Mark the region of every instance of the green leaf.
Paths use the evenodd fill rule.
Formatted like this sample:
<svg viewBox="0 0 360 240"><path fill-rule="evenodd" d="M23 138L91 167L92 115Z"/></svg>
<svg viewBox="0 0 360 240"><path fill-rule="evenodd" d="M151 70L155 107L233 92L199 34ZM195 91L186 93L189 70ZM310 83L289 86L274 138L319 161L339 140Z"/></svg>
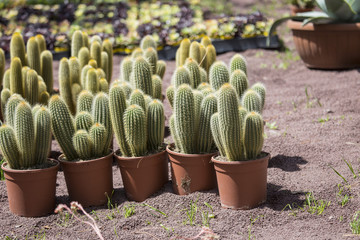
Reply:
<svg viewBox="0 0 360 240"><path fill-rule="evenodd" d="M353 19L356 14L351 8L349 4L344 0L317 0L317 4L321 10L325 12L326 14L335 19L338 20L345 22L350 21Z"/></svg>
<svg viewBox="0 0 360 240"><path fill-rule="evenodd" d="M324 24L334 22L334 19L330 17L322 16L324 17L317 17L309 18L303 21L302 27L303 26L304 26L308 24L309 23L320 24Z"/></svg>
<svg viewBox="0 0 360 240"><path fill-rule="evenodd" d="M360 1L358 0L345 0L348 4L352 10L355 14L359 14L360 12Z"/></svg>

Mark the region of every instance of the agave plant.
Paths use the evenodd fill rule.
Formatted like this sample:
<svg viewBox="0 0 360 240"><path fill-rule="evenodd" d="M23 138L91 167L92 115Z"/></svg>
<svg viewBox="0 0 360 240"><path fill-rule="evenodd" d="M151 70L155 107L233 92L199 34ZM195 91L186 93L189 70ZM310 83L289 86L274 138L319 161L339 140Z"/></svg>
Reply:
<svg viewBox="0 0 360 240"><path fill-rule="evenodd" d="M279 19L274 22L269 31L268 44L270 43L270 37L279 25L288 20L292 20L303 21L303 27L309 23L319 24L336 23L351 23L360 22L360 0L316 0L316 5L323 11L314 11L302 13L298 13L294 16L285 17Z"/></svg>
<svg viewBox="0 0 360 240"><path fill-rule="evenodd" d="M290 4L300 8L314 8L315 4L315 0L288 0L288 4L289 2Z"/></svg>

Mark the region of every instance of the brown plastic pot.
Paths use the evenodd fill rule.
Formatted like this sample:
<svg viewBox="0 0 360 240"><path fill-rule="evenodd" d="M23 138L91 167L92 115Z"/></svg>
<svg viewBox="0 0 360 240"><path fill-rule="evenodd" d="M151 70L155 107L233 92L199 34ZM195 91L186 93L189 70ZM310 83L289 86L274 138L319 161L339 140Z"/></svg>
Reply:
<svg viewBox="0 0 360 240"><path fill-rule="evenodd" d="M168 181L168 167L167 154L165 150L163 151L152 155L140 157L122 157L115 154L120 171L123 183L127 198L134 201L141 202L145 200L154 193L161 189L164 184Z"/></svg>
<svg viewBox="0 0 360 240"><path fill-rule="evenodd" d="M296 21L288 21L288 27L292 30L294 43L301 58L307 67L321 69L339 69L360 68L360 23L334 24L315 24L310 23L302 27L302 22Z"/></svg>
<svg viewBox="0 0 360 240"><path fill-rule="evenodd" d="M216 187L216 178L213 164L211 161L211 157L218 153L202 154L184 154L173 151L172 149L174 145L167 145L167 150L169 157L171 167L172 181L173 190L176 194L181 195L186 195L198 191L210 190Z"/></svg>
<svg viewBox="0 0 360 240"><path fill-rule="evenodd" d="M38 217L47 215L53 212L55 207L56 179L59 166L59 162L53 159L47 159L54 165L44 169L16 170L8 168L6 162L1 165L2 171L3 169L6 182L9 206L11 212L17 215L27 217Z"/></svg>
<svg viewBox="0 0 360 240"><path fill-rule="evenodd" d="M302 8L292 5L290 5L291 15L296 15L297 13L301 13L313 11L314 8Z"/></svg>
<svg viewBox="0 0 360 240"><path fill-rule="evenodd" d="M267 191L267 171L268 161L270 158L270 154L266 153L267 155L259 159L247 161L222 161L216 160L213 156L212 160L215 169L221 203L222 208L239 209L250 209L256 207L266 201Z"/></svg>
<svg viewBox="0 0 360 240"><path fill-rule="evenodd" d="M106 156L97 159L82 161L66 161L63 154L59 156L59 160L64 173L69 196L72 201L78 201L83 207L104 205L112 194L113 188L112 163L113 161L113 152L112 152Z"/></svg>

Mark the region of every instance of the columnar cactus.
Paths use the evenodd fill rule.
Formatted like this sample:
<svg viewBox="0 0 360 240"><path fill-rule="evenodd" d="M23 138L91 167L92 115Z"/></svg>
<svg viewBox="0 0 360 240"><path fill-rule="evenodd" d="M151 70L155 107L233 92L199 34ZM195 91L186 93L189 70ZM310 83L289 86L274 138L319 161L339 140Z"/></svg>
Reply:
<svg viewBox="0 0 360 240"><path fill-rule="evenodd" d="M95 123L91 128L89 131L90 138L92 141L94 148L94 157L101 157L105 155L106 155L106 151L110 151L108 150L110 149L106 148L106 143L104 140L109 134L106 129L103 125L99 123Z"/></svg>
<svg viewBox="0 0 360 240"><path fill-rule="evenodd" d="M105 79L109 79L110 75L109 77L109 58L107 52L103 51L101 53L101 67L105 74ZM109 80L108 80L109 82L111 81Z"/></svg>
<svg viewBox="0 0 360 240"><path fill-rule="evenodd" d="M143 50L141 48L137 48L132 52L131 56L132 60L134 60L139 57L142 56L143 56Z"/></svg>
<svg viewBox="0 0 360 240"><path fill-rule="evenodd" d="M187 58L188 58L190 49L190 45L191 43L189 39L187 38L186 38L182 40L179 49L179 58L180 56L179 62L179 66L184 65Z"/></svg>
<svg viewBox="0 0 360 240"><path fill-rule="evenodd" d="M204 68L200 67L200 75L201 83L204 83L208 82L208 78L206 70Z"/></svg>
<svg viewBox="0 0 360 240"><path fill-rule="evenodd" d="M1 112L4 119L5 113L5 106L7 102L11 95L11 93L9 89L8 88L4 88L1 92Z"/></svg>
<svg viewBox="0 0 360 240"><path fill-rule="evenodd" d="M97 67L98 69L98 64L96 60L91 58L88 63L88 65L92 66L91 67L96 69Z"/></svg>
<svg viewBox="0 0 360 240"><path fill-rule="evenodd" d="M35 142L35 159L37 160L37 164L40 165L45 162L48 157L51 147L51 119L49 110L45 107L41 106L36 112L34 119Z"/></svg>
<svg viewBox="0 0 360 240"><path fill-rule="evenodd" d="M166 96L168 100L171 107L173 108L174 104L173 106L175 94L175 87L172 85L171 85L167 88L166 92Z"/></svg>
<svg viewBox="0 0 360 240"><path fill-rule="evenodd" d="M199 135L198 139L199 151L201 153L207 153L211 152L214 142L213 138L211 134L211 130L210 123L211 117L216 111L217 113L217 99L214 94L210 94L204 98L201 104L200 110L199 125Z"/></svg>
<svg viewBox="0 0 360 240"><path fill-rule="evenodd" d="M108 93L109 91L109 85L108 81L104 78L101 78L99 82L99 91L101 91L105 93Z"/></svg>
<svg viewBox="0 0 360 240"><path fill-rule="evenodd" d="M259 113L263 112L262 111L262 103L261 96L255 91L251 89L248 89L243 95L241 101L241 105L250 112L255 111Z"/></svg>
<svg viewBox="0 0 360 240"><path fill-rule="evenodd" d="M132 59L129 57L125 57L122 61L120 65L120 70L121 76L120 78L121 80L129 82L130 80L130 75L132 71L132 67L133 63Z"/></svg>
<svg viewBox="0 0 360 240"><path fill-rule="evenodd" d="M52 93L53 89L53 82L54 84L53 76L53 56L51 52L47 50L46 50L41 53L41 62L42 70L41 75L44 80L45 84L46 84L47 90L48 93Z"/></svg>
<svg viewBox="0 0 360 240"><path fill-rule="evenodd" d="M97 41L95 41L91 44L90 49L90 57L96 61L97 65L97 67L101 67L101 56L102 48L99 42Z"/></svg>
<svg viewBox="0 0 360 240"><path fill-rule="evenodd" d="M208 45L206 48L206 61L207 59L206 68L207 72L209 72L211 66L216 60L216 50L214 46L212 45Z"/></svg>
<svg viewBox="0 0 360 240"><path fill-rule="evenodd" d="M152 36L150 35L145 35L147 36L143 37L140 43L140 45L141 49L145 50L151 47L152 48L155 50L157 49L156 43Z"/></svg>
<svg viewBox="0 0 360 240"><path fill-rule="evenodd" d="M202 59L201 60L200 44L197 42L195 41L191 43L189 51L189 57L196 61L199 65L200 64Z"/></svg>
<svg viewBox="0 0 360 240"><path fill-rule="evenodd" d="M80 65L80 69L84 69L82 68L87 65L90 60L90 53L88 48L86 47L82 47L79 52L78 55L78 57Z"/></svg>
<svg viewBox="0 0 360 240"><path fill-rule="evenodd" d="M111 42L107 39L102 43L102 50L106 52L108 56L108 63L107 78L106 78L109 83L110 83L112 79L113 67L113 47Z"/></svg>
<svg viewBox="0 0 360 240"><path fill-rule="evenodd" d="M200 70L199 66L197 62L190 58L189 57L186 61L185 66L189 71L190 73L190 83L192 88L197 88L197 86L201 83L201 79Z"/></svg>
<svg viewBox="0 0 360 240"><path fill-rule="evenodd" d="M72 138L73 144L73 145L76 151L76 152L80 159L85 160L91 159L94 155L94 145L90 138L90 137L89 133L85 130L77 130Z"/></svg>
<svg viewBox="0 0 360 240"><path fill-rule="evenodd" d="M144 111L146 115L146 106L145 101L144 94L140 89L136 89L131 93L130 98L130 104L133 105L135 104L139 106L144 110Z"/></svg>
<svg viewBox="0 0 360 240"><path fill-rule="evenodd" d="M175 71L172 78L172 83L175 87L176 88L183 84L191 84L190 77L190 72L187 67L181 66L180 65Z"/></svg>
<svg viewBox="0 0 360 240"><path fill-rule="evenodd" d="M27 43L27 54L28 66L33 69L39 74L41 74L41 70L40 53L39 46L37 42L35 37L30 37Z"/></svg>
<svg viewBox="0 0 360 240"><path fill-rule="evenodd" d="M89 91L94 94L98 92L99 88L99 83L96 70L94 68L90 68L87 73L86 80L85 89Z"/></svg>
<svg viewBox="0 0 360 240"><path fill-rule="evenodd" d="M165 117L163 104L158 100L154 100L149 103L147 111L147 115L148 143L148 150L151 151L157 150L162 145L164 138Z"/></svg>
<svg viewBox="0 0 360 240"><path fill-rule="evenodd" d="M161 60L160 59L157 63L157 68L156 73L162 80L164 77L164 76L166 69L166 65L165 61Z"/></svg>
<svg viewBox="0 0 360 240"><path fill-rule="evenodd" d="M0 149L10 168L15 169L21 169L23 164L19 149L17 145L17 142L14 129L10 126L6 124L3 124L0 128Z"/></svg>
<svg viewBox="0 0 360 240"><path fill-rule="evenodd" d="M73 33L71 43L71 56L78 57L79 52L82 47L84 46L84 42L83 33L79 30L78 30Z"/></svg>
<svg viewBox="0 0 360 240"><path fill-rule="evenodd" d="M217 112L212 115L210 122L211 131L213 138L215 144L218 149L221 156L226 156L226 155L220 132L221 132L220 128L219 117L219 113Z"/></svg>
<svg viewBox="0 0 360 240"><path fill-rule="evenodd" d="M157 68L158 57L157 52L154 48L150 47L146 49L144 53L144 58L149 62L151 69L152 74L156 74Z"/></svg>
<svg viewBox="0 0 360 240"><path fill-rule="evenodd" d="M75 127L77 131L82 129L87 131L91 130L90 129L93 125L94 124L92 116L89 112L85 111L81 111L76 114L75 121ZM104 139L103 140L105 143Z"/></svg>
<svg viewBox="0 0 360 240"><path fill-rule="evenodd" d="M3 77L5 72L5 64L6 64L5 60L5 56L4 52L0 47L0 82L2 86L3 81Z"/></svg>
<svg viewBox="0 0 360 240"><path fill-rule="evenodd" d="M31 69L27 72L27 74L25 88L25 99L32 105L36 104L38 102L39 98L39 89L38 76L35 70Z"/></svg>
<svg viewBox="0 0 360 240"><path fill-rule="evenodd" d="M212 44L211 40L208 36L204 36L201 40L201 44L206 47Z"/></svg>
<svg viewBox="0 0 360 240"><path fill-rule="evenodd" d="M16 57L15 57L11 60L10 71L10 88L11 94L17 93L21 95L23 94L23 87L22 70L22 66L20 58Z"/></svg>
<svg viewBox="0 0 360 240"><path fill-rule="evenodd" d="M246 90L247 89L249 84L248 81L246 74L241 70L240 70L236 69L238 70L233 71L230 78L230 83L235 89L239 97L240 99Z"/></svg>
<svg viewBox="0 0 360 240"><path fill-rule="evenodd" d="M24 101L24 99L18 94L12 94L8 100L5 110L6 114L5 115L5 122L12 127L16 126L15 125L15 112L16 108L20 102Z"/></svg>
<svg viewBox="0 0 360 240"><path fill-rule="evenodd" d="M70 83L72 84L76 84L74 83L80 84L81 68L80 63L77 57L71 57L68 61L69 65L70 75Z"/></svg>
<svg viewBox="0 0 360 240"><path fill-rule="evenodd" d="M3 88L6 88L10 90L10 76L11 68L9 69L7 69L4 74L3 78L3 82L2 85L3 83Z"/></svg>
<svg viewBox="0 0 360 240"><path fill-rule="evenodd" d="M35 37L37 43L39 48L40 54L47 49L46 46L46 41L43 35L39 34L38 33Z"/></svg>
<svg viewBox="0 0 360 240"><path fill-rule="evenodd" d="M243 135L244 139L244 145L246 153L246 156L248 160L255 159L261 152L263 145L263 120L260 114L255 112L251 112L246 115L244 125Z"/></svg>
<svg viewBox="0 0 360 240"><path fill-rule="evenodd" d="M161 78L157 75L153 75L152 78L153 92L152 97L153 95L153 98L157 99L162 100L162 82Z"/></svg>
<svg viewBox="0 0 360 240"><path fill-rule="evenodd" d="M92 106L93 98L94 97L92 93L91 92L87 90L83 90L78 96L77 103L77 112L79 112L86 111L90 113L92 110L91 111Z"/></svg>
<svg viewBox="0 0 360 240"><path fill-rule="evenodd" d="M85 88L86 87L86 83L87 73L89 70L93 68L93 67L89 65L85 65L82 69L81 71L80 80L82 88Z"/></svg>
<svg viewBox="0 0 360 240"><path fill-rule="evenodd" d="M256 83L250 88L252 89L258 93L260 95L261 99L261 111L263 110L265 102L266 94L266 89L264 85L265 84L260 83Z"/></svg>
<svg viewBox="0 0 360 240"><path fill-rule="evenodd" d="M75 107L73 104L72 93L71 89L72 83L71 85L70 69L68 60L66 58L62 58L60 62L59 71L59 86L60 94L63 99L66 103L69 109L72 114L75 114Z"/></svg>
<svg viewBox="0 0 360 240"><path fill-rule="evenodd" d="M130 105L125 111L123 116L124 122L125 137L129 147L132 157L142 156L146 153L147 149L147 125L146 116L144 111L141 106L135 105Z"/></svg>
<svg viewBox="0 0 360 240"><path fill-rule="evenodd" d="M25 66L27 65L25 54L26 54L25 49L25 44L23 38L21 34L17 32L15 32L12 36L10 44L10 52L11 60L17 57L20 59L22 65Z"/></svg>
<svg viewBox="0 0 360 240"><path fill-rule="evenodd" d="M133 69L132 71L134 75L134 82L133 86L143 91L144 93L152 96L153 92L152 83L152 77L150 64L142 57L137 57L133 65Z"/></svg>
<svg viewBox="0 0 360 240"><path fill-rule="evenodd" d="M204 45L200 44L199 46L200 52L200 67L203 67L201 68L206 69L207 62L206 57L206 49Z"/></svg>
<svg viewBox="0 0 360 240"><path fill-rule="evenodd" d="M209 76L210 83L212 88L216 90L220 89L222 85L229 82L229 72L225 63L221 61L217 61L211 66Z"/></svg>
<svg viewBox="0 0 360 240"><path fill-rule="evenodd" d="M240 54L236 54L231 58L230 65L230 70L232 74L235 70L242 70L247 76L247 64L245 58Z"/></svg>

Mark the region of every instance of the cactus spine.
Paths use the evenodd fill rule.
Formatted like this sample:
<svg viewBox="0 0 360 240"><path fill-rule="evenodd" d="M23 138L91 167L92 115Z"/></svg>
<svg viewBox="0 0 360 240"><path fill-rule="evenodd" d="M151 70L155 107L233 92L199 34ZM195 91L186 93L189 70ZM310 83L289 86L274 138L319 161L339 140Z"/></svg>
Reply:
<svg viewBox="0 0 360 240"><path fill-rule="evenodd" d="M12 59L10 67L10 88L11 94L17 93L21 95L23 95L23 83L22 70L22 66L20 58L16 57Z"/></svg>
<svg viewBox="0 0 360 240"><path fill-rule="evenodd" d="M239 97L240 98L241 98L244 92L245 92L249 85L248 80L244 72L240 70L236 70L232 72L230 80L230 84L234 87Z"/></svg>
<svg viewBox="0 0 360 240"><path fill-rule="evenodd" d="M39 74L41 74L41 70L40 53L39 46L37 42L35 37L30 37L27 43L27 54L28 66L33 69Z"/></svg>
<svg viewBox="0 0 360 240"><path fill-rule="evenodd" d="M17 57L20 59L22 65L25 66L27 65L25 54L25 46L23 38L21 34L17 32L15 32L12 36L10 44L10 52L11 60Z"/></svg>
<svg viewBox="0 0 360 240"><path fill-rule="evenodd" d="M211 66L209 76L210 83L213 89L217 90L221 88L222 85L229 82L229 72L225 63L221 61L217 61Z"/></svg>
<svg viewBox="0 0 360 240"><path fill-rule="evenodd" d="M79 30L78 30L74 32L72 36L71 47L71 56L78 57L78 54L80 50L84 45L84 41L82 32Z"/></svg>
<svg viewBox="0 0 360 240"><path fill-rule="evenodd" d="M235 70L242 70L247 76L247 64L245 58L240 54L236 54L231 58L230 63L230 70L232 74Z"/></svg>
<svg viewBox="0 0 360 240"><path fill-rule="evenodd" d="M165 120L163 104L158 100L152 100L154 101L150 102L147 110L147 118L148 140L148 147L149 151L157 150L162 145L164 138L164 134Z"/></svg>
<svg viewBox="0 0 360 240"><path fill-rule="evenodd" d="M53 56L51 52L47 50L46 50L41 53L41 62L42 70L41 75L46 85L47 92L50 93L53 91L53 82L54 84L53 77Z"/></svg>
<svg viewBox="0 0 360 240"><path fill-rule="evenodd" d="M124 118L124 127L126 140L129 146L130 151L132 157L142 156L146 154L147 148L147 123L145 113L141 107L137 105L131 105L125 110L123 118Z"/></svg>
<svg viewBox="0 0 360 240"><path fill-rule="evenodd" d="M135 88L137 88L143 91L144 93L152 96L153 92L152 83L152 79L151 68L148 62L142 57L138 57L135 61L133 66L134 80L134 84Z"/></svg>
<svg viewBox="0 0 360 240"><path fill-rule="evenodd" d="M263 145L263 120L260 114L255 112L251 112L246 115L245 120L243 133L245 150L246 152L246 156L248 160L255 159L261 152Z"/></svg>

